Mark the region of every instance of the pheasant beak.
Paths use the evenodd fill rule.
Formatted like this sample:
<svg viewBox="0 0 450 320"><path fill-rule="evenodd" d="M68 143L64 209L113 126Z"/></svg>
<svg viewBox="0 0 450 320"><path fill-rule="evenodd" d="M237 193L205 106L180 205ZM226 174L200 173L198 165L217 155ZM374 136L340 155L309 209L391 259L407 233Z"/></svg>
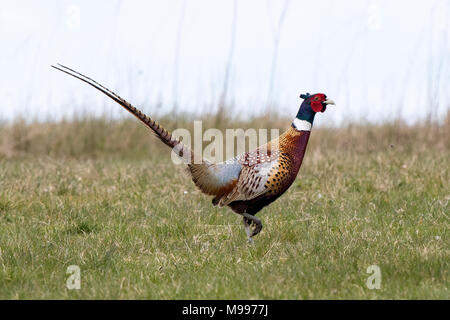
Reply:
<svg viewBox="0 0 450 320"><path fill-rule="evenodd" d="M335 102L333 100L329 99L326 100L322 102L326 105L335 105Z"/></svg>

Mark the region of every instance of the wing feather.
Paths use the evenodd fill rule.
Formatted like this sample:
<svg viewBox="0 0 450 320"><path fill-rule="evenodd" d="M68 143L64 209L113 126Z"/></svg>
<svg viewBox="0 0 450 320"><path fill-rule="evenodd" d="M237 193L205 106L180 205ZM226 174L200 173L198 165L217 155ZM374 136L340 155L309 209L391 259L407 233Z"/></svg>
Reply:
<svg viewBox="0 0 450 320"><path fill-rule="evenodd" d="M268 189L266 185L270 175L278 169L279 163L279 149L271 147L270 142L268 145L264 145L252 151L244 153L236 158L236 161L242 165L242 169L240 173L239 178L234 188L229 193L222 196L218 203L221 206L225 206L234 201L246 200L250 200L268 192Z"/></svg>

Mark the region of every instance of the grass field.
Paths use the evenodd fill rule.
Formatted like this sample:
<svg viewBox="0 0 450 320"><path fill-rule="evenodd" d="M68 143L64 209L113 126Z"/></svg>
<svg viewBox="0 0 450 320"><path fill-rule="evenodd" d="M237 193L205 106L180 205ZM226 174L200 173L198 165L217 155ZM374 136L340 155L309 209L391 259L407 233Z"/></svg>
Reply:
<svg viewBox="0 0 450 320"><path fill-rule="evenodd" d="M96 120L81 120L65 123L27 125L21 122L0 127L0 299L90 299L337 299L449 299L449 271L450 117L441 125L424 124L410 127L400 123L378 126L351 126L341 129L314 129L299 177L285 195L258 214L265 226L252 245L247 244L241 218L226 208L219 209L211 205L211 199L198 192L181 167L171 164L169 152L136 121L111 122ZM79 265L81 272L81 290L69 290L66 286L68 265ZM381 272L381 289L370 290L366 285L369 265L379 265ZM289 120L257 120L253 123L238 123L242 127L263 126L283 128ZM176 125L162 121L170 130Z"/></svg>

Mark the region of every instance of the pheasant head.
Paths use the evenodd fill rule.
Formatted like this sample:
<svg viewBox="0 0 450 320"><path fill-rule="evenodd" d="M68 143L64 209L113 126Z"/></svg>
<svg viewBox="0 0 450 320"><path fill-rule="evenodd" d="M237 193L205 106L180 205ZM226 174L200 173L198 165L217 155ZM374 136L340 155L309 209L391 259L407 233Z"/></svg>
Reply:
<svg viewBox="0 0 450 320"><path fill-rule="evenodd" d="M300 107L297 115L297 119L307 121L311 124L313 123L314 117L317 112L325 112L327 105L333 105L335 104L333 100L327 98L326 94L320 93L311 95L308 93L306 94L300 94L300 98L304 99Z"/></svg>

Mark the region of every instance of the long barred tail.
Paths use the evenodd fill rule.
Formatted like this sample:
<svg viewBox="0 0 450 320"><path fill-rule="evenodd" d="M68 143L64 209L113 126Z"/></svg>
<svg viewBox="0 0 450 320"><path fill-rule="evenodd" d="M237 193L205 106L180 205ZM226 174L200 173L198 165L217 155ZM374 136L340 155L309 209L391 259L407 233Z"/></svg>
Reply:
<svg viewBox="0 0 450 320"><path fill-rule="evenodd" d="M163 128L159 124L112 91L90 78L74 70L60 64L56 66L52 65L51 67L70 75L90 85L103 93L119 104L150 128L161 141L172 149L178 156L182 157L185 162L188 166L192 179L202 192L212 195L216 195L221 194L221 190L222 186L217 186L212 176L209 171L211 163L200 158L200 163L195 163L196 158L192 150L177 139L173 137L171 133Z"/></svg>
<svg viewBox="0 0 450 320"><path fill-rule="evenodd" d="M74 70L60 64L56 66L52 65L50 66L54 68L78 79L85 82L106 95L119 104L141 121L150 128L161 141L168 146L175 149L179 156L183 157L187 160L191 160L193 157L193 151L184 145L177 139L173 137L171 133L162 127L155 121L143 113L138 109L112 91L90 78Z"/></svg>

